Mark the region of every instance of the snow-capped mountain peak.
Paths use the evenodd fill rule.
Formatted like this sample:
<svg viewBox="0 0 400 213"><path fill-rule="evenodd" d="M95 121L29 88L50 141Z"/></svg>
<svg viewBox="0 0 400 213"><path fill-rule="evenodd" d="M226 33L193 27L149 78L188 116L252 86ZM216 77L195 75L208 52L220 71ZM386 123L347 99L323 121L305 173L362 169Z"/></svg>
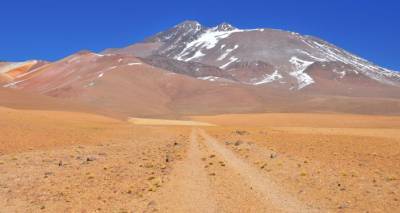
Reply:
<svg viewBox="0 0 400 213"><path fill-rule="evenodd" d="M380 84L400 87L400 73L380 67L321 39L292 32L272 29L251 29L247 30L239 29L227 23L222 23L214 27L206 27L195 21L185 21L166 31L157 34L139 45L150 46L152 54L145 56L149 58L154 56L163 57L169 60L173 60L183 62L174 64L193 63L193 70L188 70L184 73L192 73L196 77L206 77L210 79L210 73L205 73L204 76L199 76L198 65L201 64L219 69L218 73L222 72L224 76L230 76L239 83L258 85L277 85L291 89L302 89L321 86L320 82L339 84L351 82L355 84ZM139 48L133 48L132 55L141 56ZM121 50L126 54L129 50Z"/></svg>
<svg viewBox="0 0 400 213"><path fill-rule="evenodd" d="M203 27L199 22L195 21L185 21L179 24L174 27L176 30L187 31L200 31Z"/></svg>
<svg viewBox="0 0 400 213"><path fill-rule="evenodd" d="M212 29L215 29L217 31L232 31L237 29L237 28L228 23L224 22L222 23Z"/></svg>

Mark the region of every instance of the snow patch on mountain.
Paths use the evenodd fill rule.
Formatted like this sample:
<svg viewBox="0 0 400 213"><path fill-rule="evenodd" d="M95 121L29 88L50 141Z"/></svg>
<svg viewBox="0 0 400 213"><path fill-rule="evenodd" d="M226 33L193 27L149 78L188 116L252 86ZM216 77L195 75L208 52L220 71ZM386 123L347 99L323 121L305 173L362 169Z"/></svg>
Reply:
<svg viewBox="0 0 400 213"><path fill-rule="evenodd" d="M200 34L198 38L186 44L183 50L178 54L173 57L174 59L182 61L191 61L200 57L204 56L204 50L209 50L217 46L218 42L232 35L233 33L244 32L259 31L263 33L264 29L238 29L231 26L232 25L224 24L206 30L204 33ZM220 48L222 49L227 45L223 44ZM175 48L176 45L171 45L171 48ZM222 54L219 58L224 58ZM226 58L226 56L228 53L224 53ZM194 55L191 58L190 55L192 54Z"/></svg>
<svg viewBox="0 0 400 213"><path fill-rule="evenodd" d="M282 79L284 77L278 72L280 71L276 70L270 75L266 74L263 79L257 82L253 83L253 85L258 85L263 84L270 83L274 81Z"/></svg>
<svg viewBox="0 0 400 213"><path fill-rule="evenodd" d="M218 81L216 80L220 79L220 77L212 76L207 76L203 77L198 77L197 79L201 80L214 81Z"/></svg>
<svg viewBox="0 0 400 213"><path fill-rule="evenodd" d="M370 78L386 84L395 85L399 86L400 78L400 74L390 70L377 66L370 62L366 60L352 54L346 51L335 47L335 46L312 40L308 39L302 39L303 42L314 49L319 56L304 53L313 59L317 61L322 61L321 58L324 58L324 61L332 61L341 62L345 64L350 65Z"/></svg>
<svg viewBox="0 0 400 213"><path fill-rule="evenodd" d="M205 32L205 33L201 34L199 38L187 44L185 48L183 49L181 53L174 57L175 59L183 61L188 61L184 59L184 58L194 51L198 52L204 49L211 49L215 47L218 43L221 40L228 37L232 34L236 32L240 32L241 30L236 29L228 31L218 31L215 29L210 29Z"/></svg>
<svg viewBox="0 0 400 213"><path fill-rule="evenodd" d="M340 79L344 78L346 74L346 71L338 71L337 69L333 69L332 71L337 74L338 74Z"/></svg>
<svg viewBox="0 0 400 213"><path fill-rule="evenodd" d="M205 54L200 51L202 50L198 50L193 56L184 60L185 62L190 61L194 59L199 58L205 56Z"/></svg>
<svg viewBox="0 0 400 213"><path fill-rule="evenodd" d="M304 88L309 85L316 82L312 79L313 78L306 73L303 72L308 68L308 67L314 63L309 61L303 60L300 59L295 56L294 56L288 61L294 66L294 70L291 72L289 74L297 79L298 84L298 88L299 90Z"/></svg>
<svg viewBox="0 0 400 213"><path fill-rule="evenodd" d="M329 61L327 59L315 56L304 50L298 49L296 49L296 51L305 55L311 58L316 61L321 62L325 62Z"/></svg>
<svg viewBox="0 0 400 213"><path fill-rule="evenodd" d="M241 61L238 59L240 58L238 58L234 56L233 56L229 58L229 62L228 62L225 64L219 67L221 69L225 69L226 68L231 64L235 62Z"/></svg>
<svg viewBox="0 0 400 213"><path fill-rule="evenodd" d="M233 48L229 48L225 50L225 52L216 60L221 61L227 57L228 55L239 47L239 45L235 45Z"/></svg>
<svg viewBox="0 0 400 213"><path fill-rule="evenodd" d="M134 63L129 63L126 65L131 66L138 65L142 65L142 63L138 62L132 62Z"/></svg>

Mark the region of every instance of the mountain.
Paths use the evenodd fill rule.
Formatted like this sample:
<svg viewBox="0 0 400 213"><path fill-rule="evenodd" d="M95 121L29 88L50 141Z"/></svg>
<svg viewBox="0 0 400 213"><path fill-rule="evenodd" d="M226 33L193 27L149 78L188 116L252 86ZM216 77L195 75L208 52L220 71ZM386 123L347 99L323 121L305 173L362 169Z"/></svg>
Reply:
<svg viewBox="0 0 400 213"><path fill-rule="evenodd" d="M112 112L118 116L134 115L139 116L172 116L184 113L193 114L197 112L208 113L232 112L262 110L264 105L262 104L263 100L250 88L233 84L220 85L168 71L148 65L138 58L131 56L115 54L111 55L104 55L86 51L82 51L42 67L35 70L36 76L24 79L20 78L16 81L4 85L3 87L16 89L62 99L66 99L75 103L82 103L87 106L104 109L105 114ZM273 96L267 93L266 97Z"/></svg>
<svg viewBox="0 0 400 213"><path fill-rule="evenodd" d="M142 42L125 48L104 50L104 54L127 54L145 58L164 57L162 61L149 61L153 65L161 67L167 60L174 61L169 63L185 62L191 65L179 64L186 69L186 74L203 79L214 80L221 77L245 84L256 85L269 85L294 90L299 90L316 88L320 89L322 82L331 84L330 87L339 86L344 87L348 90L359 84L375 87L386 85L400 87L400 73L383 68L350 53L323 40L310 36L301 35L297 33L271 29L253 29L243 30L226 23L210 28L206 27L195 21L185 21L164 32L159 33ZM215 74L201 71L200 64L211 66L218 70ZM180 68L164 68L175 71Z"/></svg>
<svg viewBox="0 0 400 213"><path fill-rule="evenodd" d="M4 84L5 83L10 83L17 82L30 77L31 76L41 67L46 65L49 62L34 60L29 60L31 61L17 62L0 62L0 83Z"/></svg>
<svg viewBox="0 0 400 213"><path fill-rule="evenodd" d="M23 103L36 109L41 101L52 109L59 109L60 104L53 104L58 100L69 110L90 111L120 118L133 116L154 117L178 117L184 115L258 112L335 112L381 114L400 114L400 74L373 64L320 39L291 32L269 29L259 29L243 30L226 23L210 28L193 21L186 21L170 29L150 37L139 43L123 48L107 49L100 53L81 51L54 62L47 62L34 60L23 62L0 62L0 85L5 88L0 91L0 104L14 105L19 106ZM18 93L10 93L10 89L19 90L29 95L24 96ZM11 94L24 100L15 100L7 102ZM51 96L48 100L44 96Z"/></svg>

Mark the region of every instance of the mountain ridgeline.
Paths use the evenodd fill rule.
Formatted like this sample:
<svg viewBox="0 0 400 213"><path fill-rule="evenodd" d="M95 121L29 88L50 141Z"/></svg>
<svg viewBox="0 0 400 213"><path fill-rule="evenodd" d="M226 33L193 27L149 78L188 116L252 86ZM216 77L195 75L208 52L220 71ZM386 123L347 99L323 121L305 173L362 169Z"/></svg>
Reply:
<svg viewBox="0 0 400 213"><path fill-rule="evenodd" d="M276 85L293 90L298 90L309 87L313 84L318 84L317 79L322 77L332 81L345 82L350 78L354 81L365 84L381 83L387 85L400 86L400 74L395 72L375 65L327 42L314 37L301 35L297 33L271 29L252 29L246 30L238 29L227 23L223 23L215 27L208 28L195 21L186 21L166 31L157 34L140 43L121 49L106 50L105 53L121 53L150 59L155 66L163 66L163 61L170 60L176 62L176 67L186 66L177 62L195 63L185 72L195 77L210 79L217 79L214 77L222 77L241 83L255 85L267 84ZM214 70L215 74L210 73L209 69L204 69L202 65L211 66L220 70ZM148 47L143 50L143 46Z"/></svg>
<svg viewBox="0 0 400 213"><path fill-rule="evenodd" d="M255 112L300 112L319 111L379 114L381 113L400 114L400 74L374 64L321 39L292 32L272 29L239 29L226 23L213 27L206 27L195 21L187 21L127 47L107 49L99 53L82 51L55 62L47 62L34 60L25 62L0 62L0 83L3 88L21 90L96 107L105 113L114 112L120 116L178 116L188 114L201 114Z"/></svg>

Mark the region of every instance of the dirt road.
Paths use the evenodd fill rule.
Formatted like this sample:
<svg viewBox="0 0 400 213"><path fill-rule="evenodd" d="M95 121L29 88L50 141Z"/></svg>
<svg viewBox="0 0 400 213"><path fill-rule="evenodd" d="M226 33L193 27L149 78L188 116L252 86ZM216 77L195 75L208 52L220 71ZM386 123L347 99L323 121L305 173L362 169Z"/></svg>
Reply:
<svg viewBox="0 0 400 213"><path fill-rule="evenodd" d="M165 212L217 212L214 195L211 191L208 177L206 172L202 165L201 158L201 153L198 142L198 137L197 133L193 131L190 137L190 142L186 159L180 162L176 165L175 170L171 177L171 181L167 187L163 189L156 199L160 205L159 209Z"/></svg>
<svg viewBox="0 0 400 213"><path fill-rule="evenodd" d="M160 193L155 202L160 204L159 209L163 211L174 212L280 212L314 212L315 210L298 200L293 196L287 193L275 183L257 169L240 158L214 138L209 135L206 131L199 129L193 129L190 138L190 144L186 159L177 165L174 173L169 184Z"/></svg>

